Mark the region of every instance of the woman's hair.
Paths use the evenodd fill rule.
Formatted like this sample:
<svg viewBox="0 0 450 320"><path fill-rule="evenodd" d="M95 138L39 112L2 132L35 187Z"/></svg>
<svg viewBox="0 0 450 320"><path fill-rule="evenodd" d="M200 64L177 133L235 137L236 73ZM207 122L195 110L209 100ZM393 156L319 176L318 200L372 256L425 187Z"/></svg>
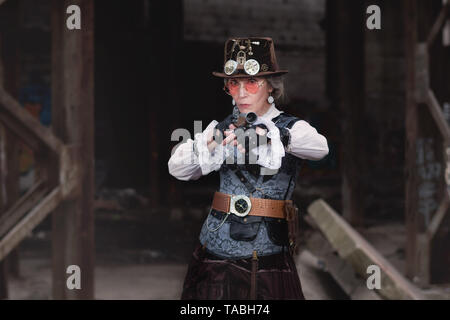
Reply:
<svg viewBox="0 0 450 320"><path fill-rule="evenodd" d="M285 99L284 85L283 78L280 76L275 76L273 77L267 77L266 79L269 84L273 89L272 95L275 100L280 101L284 101Z"/></svg>
<svg viewBox="0 0 450 320"><path fill-rule="evenodd" d="M264 77L267 81L269 85L273 88L272 97L278 102L285 102L286 98L285 94L283 78L282 76L274 76L270 77ZM226 85L228 80L226 77L224 80L224 85Z"/></svg>

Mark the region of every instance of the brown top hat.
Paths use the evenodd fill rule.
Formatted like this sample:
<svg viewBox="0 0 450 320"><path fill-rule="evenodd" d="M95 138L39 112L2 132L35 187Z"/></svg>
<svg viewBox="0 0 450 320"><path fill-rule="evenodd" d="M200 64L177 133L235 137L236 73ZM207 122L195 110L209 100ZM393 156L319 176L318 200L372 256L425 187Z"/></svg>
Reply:
<svg viewBox="0 0 450 320"><path fill-rule="evenodd" d="M279 70L278 64L276 58L274 44L272 38L266 37L250 37L248 38L231 38L226 41L224 53L224 68L223 72L211 72L215 76L224 78L247 77L272 76L286 74L288 70Z"/></svg>

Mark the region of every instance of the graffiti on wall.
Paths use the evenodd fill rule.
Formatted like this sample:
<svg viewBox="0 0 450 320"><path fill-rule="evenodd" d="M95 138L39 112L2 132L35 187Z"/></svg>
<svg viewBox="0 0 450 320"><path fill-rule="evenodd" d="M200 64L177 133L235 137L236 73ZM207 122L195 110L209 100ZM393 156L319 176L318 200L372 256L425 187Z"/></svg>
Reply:
<svg viewBox="0 0 450 320"><path fill-rule="evenodd" d="M438 191L438 181L442 175L442 164L435 159L434 139L430 138L419 138L417 141L417 157L416 162L418 170L419 179L418 194L419 198L418 211L424 218L425 228L430 224L431 216L437 209L439 204L437 199Z"/></svg>
<svg viewBox="0 0 450 320"><path fill-rule="evenodd" d="M31 79L30 84L20 89L19 94L19 102L27 111L41 122L44 126L49 126L51 122L51 96L49 87L37 79ZM25 144L21 144L19 154L19 160L20 180L19 184L20 188L20 193L22 194L32 186L34 182L35 170L33 151L27 146Z"/></svg>

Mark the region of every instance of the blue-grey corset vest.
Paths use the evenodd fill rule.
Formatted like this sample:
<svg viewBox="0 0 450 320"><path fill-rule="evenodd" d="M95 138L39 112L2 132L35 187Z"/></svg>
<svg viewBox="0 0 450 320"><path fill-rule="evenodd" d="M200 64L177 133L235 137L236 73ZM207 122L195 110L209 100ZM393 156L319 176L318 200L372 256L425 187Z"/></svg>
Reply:
<svg viewBox="0 0 450 320"><path fill-rule="evenodd" d="M231 214L223 221L225 216L213 208L202 226L199 238L201 243L206 245L207 250L221 257L234 259L251 257L254 249L260 255L268 255L283 251L283 246L287 246L287 226L285 220L252 216L248 216L244 218ZM229 164L223 163L220 169L220 192L228 194L243 195L250 197L283 200L291 200L300 168L301 159L287 153L282 160L281 166L274 175L260 175L260 165L238 165L242 173L256 189L252 194L230 168ZM282 113L272 120L284 135L288 133L284 128L290 128L299 119L295 117ZM217 127L228 127L230 116L223 121Z"/></svg>

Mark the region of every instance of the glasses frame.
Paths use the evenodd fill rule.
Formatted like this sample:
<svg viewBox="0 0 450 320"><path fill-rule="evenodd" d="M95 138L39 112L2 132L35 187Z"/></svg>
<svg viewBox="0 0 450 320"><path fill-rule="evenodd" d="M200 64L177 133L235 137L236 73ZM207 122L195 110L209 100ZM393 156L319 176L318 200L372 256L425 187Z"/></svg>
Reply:
<svg viewBox="0 0 450 320"><path fill-rule="evenodd" d="M256 94L264 84L266 81L265 79L261 79L257 81L258 85L258 91L254 93L250 93L245 87L245 83L244 85L244 89L247 93L252 94ZM229 95L232 96L228 89L227 84L224 84L223 90ZM256 81L256 78L249 77L251 78L243 78L248 80L255 79ZM242 81L237 80L240 83L239 90L241 89L241 83ZM227 82L231 80L235 80L237 79L228 79Z"/></svg>

